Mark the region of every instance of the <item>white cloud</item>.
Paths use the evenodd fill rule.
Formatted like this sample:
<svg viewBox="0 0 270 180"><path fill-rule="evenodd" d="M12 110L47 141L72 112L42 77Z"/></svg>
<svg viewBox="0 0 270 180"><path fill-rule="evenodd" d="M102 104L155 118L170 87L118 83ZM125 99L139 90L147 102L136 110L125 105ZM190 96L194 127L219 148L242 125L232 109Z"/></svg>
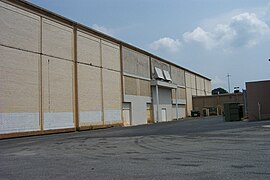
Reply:
<svg viewBox="0 0 270 180"><path fill-rule="evenodd" d="M253 14L246 13L244 13L239 15L232 18L232 22L230 23L230 27L235 33L235 35L231 43L235 46L245 46L250 47L254 46L260 42L264 38L269 38L270 32L269 26L264 22L261 20L257 18L256 14L252 13Z"/></svg>
<svg viewBox="0 0 270 180"><path fill-rule="evenodd" d="M204 31L201 27L197 27L196 29L191 32L187 32L183 34L183 37L184 41L189 42L196 42L201 44L207 48L207 49L211 49L214 45L215 47L215 42L213 37L211 37L212 35L211 33Z"/></svg>
<svg viewBox="0 0 270 180"><path fill-rule="evenodd" d="M113 34L112 30L109 29L103 26L100 26L96 24L95 24L91 27L94 29L108 35L113 35Z"/></svg>
<svg viewBox="0 0 270 180"><path fill-rule="evenodd" d="M163 50L168 51L174 53L178 52L180 49L182 45L183 44L179 41L181 40L175 39L175 40L171 38L167 37L163 37L165 38L162 38L150 44L150 48L154 50Z"/></svg>
<svg viewBox="0 0 270 180"><path fill-rule="evenodd" d="M226 24L217 24L212 31L207 31L200 27L198 27L191 32L187 32L183 34L183 38L185 42L192 43L199 43L205 47L205 48L210 49L217 47L227 48L238 47L252 47L256 45L262 41L266 39L270 39L270 29L268 25L264 21L260 19L253 13L249 13L245 12L247 13L242 13L232 17L230 21Z"/></svg>

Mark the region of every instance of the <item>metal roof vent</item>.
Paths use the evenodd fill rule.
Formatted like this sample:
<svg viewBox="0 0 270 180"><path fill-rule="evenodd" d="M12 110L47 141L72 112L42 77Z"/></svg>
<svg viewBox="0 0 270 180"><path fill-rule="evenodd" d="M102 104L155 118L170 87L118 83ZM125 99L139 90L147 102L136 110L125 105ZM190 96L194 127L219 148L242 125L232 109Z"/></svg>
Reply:
<svg viewBox="0 0 270 180"><path fill-rule="evenodd" d="M156 67L154 68L155 70L155 75L156 79L161 79L165 80L164 76L161 69L160 69Z"/></svg>
<svg viewBox="0 0 270 180"><path fill-rule="evenodd" d="M163 70L164 76L165 76L165 80L170 81L172 81L171 77L169 72L165 70Z"/></svg>

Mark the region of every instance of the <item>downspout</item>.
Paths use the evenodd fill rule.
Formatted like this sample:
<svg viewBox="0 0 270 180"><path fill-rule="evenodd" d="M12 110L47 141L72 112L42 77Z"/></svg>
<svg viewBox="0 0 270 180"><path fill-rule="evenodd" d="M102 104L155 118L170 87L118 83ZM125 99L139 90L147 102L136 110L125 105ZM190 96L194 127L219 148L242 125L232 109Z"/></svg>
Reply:
<svg viewBox="0 0 270 180"><path fill-rule="evenodd" d="M156 109L157 115L157 122L159 122L159 95L158 90L158 86L156 83L156 99L157 103L156 101L157 105L157 111Z"/></svg>

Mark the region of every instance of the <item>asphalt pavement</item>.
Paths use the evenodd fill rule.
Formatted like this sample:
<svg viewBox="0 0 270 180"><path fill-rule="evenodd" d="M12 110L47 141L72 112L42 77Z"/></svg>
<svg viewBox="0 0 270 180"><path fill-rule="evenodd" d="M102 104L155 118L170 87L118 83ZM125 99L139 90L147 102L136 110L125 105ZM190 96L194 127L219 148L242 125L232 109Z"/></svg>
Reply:
<svg viewBox="0 0 270 180"><path fill-rule="evenodd" d="M270 179L270 121L246 122L224 122L222 117L210 117L175 121L171 122L137 126L133 127L123 127L77 132L0 140L0 179L119 179Z"/></svg>

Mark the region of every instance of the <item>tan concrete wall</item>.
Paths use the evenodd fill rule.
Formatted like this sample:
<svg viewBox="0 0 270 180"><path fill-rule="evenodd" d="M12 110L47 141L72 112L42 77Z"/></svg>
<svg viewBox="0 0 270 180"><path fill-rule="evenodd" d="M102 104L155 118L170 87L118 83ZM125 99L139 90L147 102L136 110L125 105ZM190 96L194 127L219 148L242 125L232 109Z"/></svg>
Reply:
<svg viewBox="0 0 270 180"><path fill-rule="evenodd" d="M145 96L151 96L151 92L150 81L140 79L126 76L124 76L124 91L125 95Z"/></svg>
<svg viewBox="0 0 270 180"><path fill-rule="evenodd" d="M187 84L185 84L187 88L191 88L191 74L187 72L185 72L185 83Z"/></svg>
<svg viewBox="0 0 270 180"><path fill-rule="evenodd" d="M153 75L155 71L154 70L155 67L159 68L163 70L167 70L171 75L171 72L170 65L166 63L161 61L154 58L151 58L151 72Z"/></svg>
<svg viewBox="0 0 270 180"><path fill-rule="evenodd" d="M223 113L224 109L224 103L229 103L233 102L237 103L244 104L244 100L243 95L242 93L238 93L234 94L227 94L208 96L201 96L193 97L193 109L201 111L201 114L203 108L215 107L220 109L221 114Z"/></svg>
<svg viewBox="0 0 270 180"><path fill-rule="evenodd" d="M187 112L186 115L189 116L191 115L191 110L193 109L192 104L192 89L190 88L186 88L186 108Z"/></svg>
<svg viewBox="0 0 270 180"><path fill-rule="evenodd" d="M178 105L178 118L185 118L186 116L186 106L184 105ZM175 119L176 119L176 105L172 105L172 118Z"/></svg>
<svg viewBox="0 0 270 180"><path fill-rule="evenodd" d="M177 99L186 99L186 92L185 88L177 88ZM172 99L176 99L175 90L176 89L172 89Z"/></svg>
<svg viewBox="0 0 270 180"><path fill-rule="evenodd" d="M185 86L185 74L184 70L174 66L171 66L171 73L172 83L182 86Z"/></svg>
<svg viewBox="0 0 270 180"><path fill-rule="evenodd" d="M151 96L151 92L150 81L142 80L141 79L137 81L139 81L140 88L139 95L142 96L146 96L150 97Z"/></svg>
<svg viewBox="0 0 270 180"><path fill-rule="evenodd" d="M190 81L191 85L192 90L193 89L197 89L196 78L197 77L193 74L190 74L190 78L191 82ZM195 93L194 95L196 95Z"/></svg>
<svg viewBox="0 0 270 180"><path fill-rule="evenodd" d="M86 126L101 125L103 124L102 117L102 102L101 81L101 69L96 67L91 66L82 64L78 64L78 99L79 121L79 125L82 126Z"/></svg>
<svg viewBox="0 0 270 180"><path fill-rule="evenodd" d="M186 92L185 88L178 88L178 92L180 93L180 99L186 99Z"/></svg>
<svg viewBox="0 0 270 180"><path fill-rule="evenodd" d="M185 73L186 87L187 107L187 115L190 116L191 114L191 110L195 108L193 107L192 102L192 96L202 96L211 95L211 81L186 71Z"/></svg>
<svg viewBox="0 0 270 180"><path fill-rule="evenodd" d="M107 41L103 41L101 42L102 48L102 67L118 71L120 71L120 50L119 45L117 45L113 43Z"/></svg>
<svg viewBox="0 0 270 180"><path fill-rule="evenodd" d="M150 78L150 67L149 56L144 55L140 53L125 47L124 46L122 50L123 60L123 72L128 74L137 76L145 78Z"/></svg>
<svg viewBox="0 0 270 180"><path fill-rule="evenodd" d="M121 113L122 107L121 80L121 76L120 72L117 72L105 69L102 69L103 83L103 90L104 118L104 123L107 124L122 123L122 118Z"/></svg>
<svg viewBox="0 0 270 180"><path fill-rule="evenodd" d="M205 89L206 95L211 95L212 88L211 85L211 81L205 79L204 81L205 85Z"/></svg>
<svg viewBox="0 0 270 180"><path fill-rule="evenodd" d="M197 96L205 96L205 91L199 90L197 90Z"/></svg>
<svg viewBox="0 0 270 180"><path fill-rule="evenodd" d="M44 54L70 60L73 60L73 31L71 27L68 27L56 22L43 18L42 25L42 51Z"/></svg>
<svg viewBox="0 0 270 180"><path fill-rule="evenodd" d="M96 66L101 66L101 59L100 55L101 53L100 48L101 44L100 43L100 39L86 33L85 33L78 31L77 34L77 46L78 60L76 61L80 62L93 65Z"/></svg>
<svg viewBox="0 0 270 180"><path fill-rule="evenodd" d="M10 48L0 46L0 134L16 132L33 131L39 130L40 123L39 122L39 67L40 59L38 55L36 54Z"/></svg>
<svg viewBox="0 0 270 180"><path fill-rule="evenodd" d="M191 92L192 96L197 96L197 90L195 89L191 89L192 94Z"/></svg>
<svg viewBox="0 0 270 180"><path fill-rule="evenodd" d="M201 91L205 91L204 79L198 76L196 76L196 81L197 85L196 86L197 90Z"/></svg>
<svg viewBox="0 0 270 180"><path fill-rule="evenodd" d="M138 95L137 83L137 79L135 78L130 77L126 76L123 77L124 81L124 91L125 95Z"/></svg>
<svg viewBox="0 0 270 180"><path fill-rule="evenodd" d="M74 128L73 115L73 64L72 62L56 58L46 56L42 56L42 81L43 99L44 125L44 130L52 129Z"/></svg>
<svg viewBox="0 0 270 180"><path fill-rule="evenodd" d="M40 42L40 17L38 16L10 5L0 2L0 44L1 44L18 48L36 52L40 52L39 46Z"/></svg>

